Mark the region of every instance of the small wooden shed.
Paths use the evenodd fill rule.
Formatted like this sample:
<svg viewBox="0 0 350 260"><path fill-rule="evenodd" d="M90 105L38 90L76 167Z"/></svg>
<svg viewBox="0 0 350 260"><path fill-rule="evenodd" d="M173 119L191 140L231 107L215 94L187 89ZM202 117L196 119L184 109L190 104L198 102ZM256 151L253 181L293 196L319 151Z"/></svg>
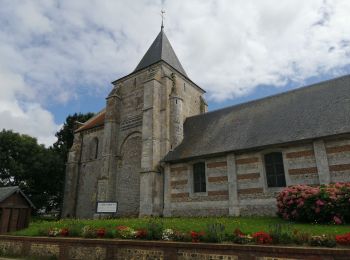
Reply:
<svg viewBox="0 0 350 260"><path fill-rule="evenodd" d="M31 201L25 195L18 186L12 186L10 187L0 187L0 234L14 231L22 229L28 227L29 222L31 214L31 210L35 207Z"/></svg>

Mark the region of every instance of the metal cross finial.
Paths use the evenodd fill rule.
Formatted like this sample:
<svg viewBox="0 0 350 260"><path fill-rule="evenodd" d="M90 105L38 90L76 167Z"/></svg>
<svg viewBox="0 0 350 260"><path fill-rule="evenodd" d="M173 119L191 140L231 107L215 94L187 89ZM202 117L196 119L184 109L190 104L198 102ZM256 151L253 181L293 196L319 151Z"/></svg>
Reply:
<svg viewBox="0 0 350 260"><path fill-rule="evenodd" d="M161 10L162 23L161 24L161 29L162 31L164 27L164 23L163 22L165 18L164 17L165 11L163 10Z"/></svg>

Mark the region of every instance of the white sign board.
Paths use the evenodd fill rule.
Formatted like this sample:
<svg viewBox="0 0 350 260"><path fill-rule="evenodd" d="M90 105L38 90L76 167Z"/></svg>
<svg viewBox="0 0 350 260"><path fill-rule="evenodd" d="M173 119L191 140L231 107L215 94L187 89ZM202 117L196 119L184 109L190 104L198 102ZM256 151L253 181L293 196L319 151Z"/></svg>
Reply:
<svg viewBox="0 0 350 260"><path fill-rule="evenodd" d="M116 213L117 211L117 202L97 202L97 206L96 211L98 213Z"/></svg>

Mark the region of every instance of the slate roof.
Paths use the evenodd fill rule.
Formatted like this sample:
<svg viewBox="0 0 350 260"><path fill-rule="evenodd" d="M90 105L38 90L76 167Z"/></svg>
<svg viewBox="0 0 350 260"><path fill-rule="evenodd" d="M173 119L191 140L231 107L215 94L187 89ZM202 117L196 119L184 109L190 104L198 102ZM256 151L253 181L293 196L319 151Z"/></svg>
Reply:
<svg viewBox="0 0 350 260"><path fill-rule="evenodd" d="M98 113L98 114L94 116L84 123L83 124L82 126L78 128L75 132L79 132L85 130L91 129L97 127L102 126L104 125L105 115L106 112L104 108L103 110Z"/></svg>
<svg viewBox="0 0 350 260"><path fill-rule="evenodd" d="M187 77L187 75L175 53L168 39L163 30L162 29L150 47L137 66L134 71L135 72L143 69L153 64L162 60L168 64L182 74Z"/></svg>
<svg viewBox="0 0 350 260"><path fill-rule="evenodd" d="M163 161L179 161L186 159L205 156L233 151L252 149L273 145L346 133L350 133L350 75L342 77L261 99L229 107L193 117L187 118L184 125L184 138L182 143L173 151L167 154Z"/></svg>
<svg viewBox="0 0 350 260"><path fill-rule="evenodd" d="M16 192L22 193L21 194L27 201L30 205L31 207L35 208L34 204L30 201L28 197L22 192L18 186L11 186L7 187L0 187L0 203L9 197Z"/></svg>

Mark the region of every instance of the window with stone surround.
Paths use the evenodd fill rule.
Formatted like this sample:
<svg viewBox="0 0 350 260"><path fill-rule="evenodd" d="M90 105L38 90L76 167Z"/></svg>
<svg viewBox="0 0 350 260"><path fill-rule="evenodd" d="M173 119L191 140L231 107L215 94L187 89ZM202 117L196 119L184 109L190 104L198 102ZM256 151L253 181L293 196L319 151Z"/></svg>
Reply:
<svg viewBox="0 0 350 260"><path fill-rule="evenodd" d="M281 152L273 152L264 155L265 167L266 176L267 184L268 187L285 187L286 185L285 175L283 161L283 157Z"/></svg>
<svg viewBox="0 0 350 260"><path fill-rule="evenodd" d="M193 165L193 182L194 188L193 190L195 193L200 192L206 192L206 181L205 168L205 164L204 162L200 162Z"/></svg>

